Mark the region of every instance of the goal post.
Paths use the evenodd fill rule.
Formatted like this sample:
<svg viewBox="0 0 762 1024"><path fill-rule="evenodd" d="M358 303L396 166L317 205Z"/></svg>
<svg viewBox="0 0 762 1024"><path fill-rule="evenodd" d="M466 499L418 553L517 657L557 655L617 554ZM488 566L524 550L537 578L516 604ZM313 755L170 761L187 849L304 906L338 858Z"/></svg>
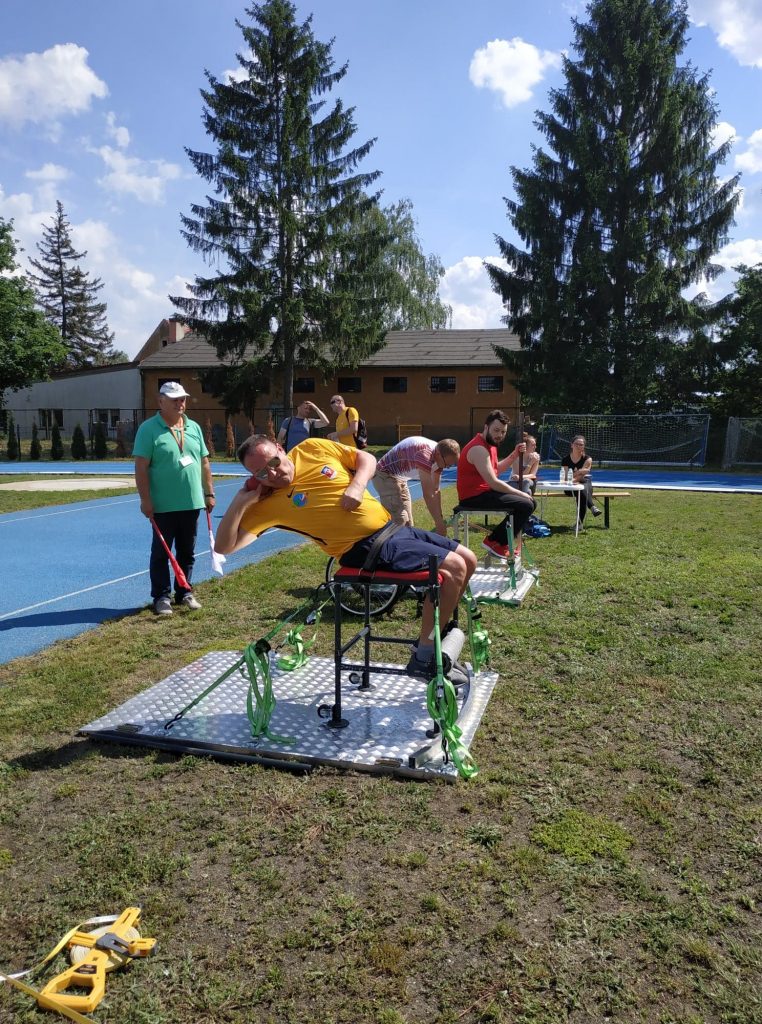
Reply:
<svg viewBox="0 0 762 1024"><path fill-rule="evenodd" d="M737 466L762 466L762 417L729 417L727 427L722 465L723 470Z"/></svg>
<svg viewBox="0 0 762 1024"><path fill-rule="evenodd" d="M710 416L706 414L637 414L603 415L585 413L581 414L544 414L541 427L540 452L542 460L546 462L559 461L570 452L572 438L579 434L585 437L587 453L597 465L648 465L701 466L705 464Z"/></svg>

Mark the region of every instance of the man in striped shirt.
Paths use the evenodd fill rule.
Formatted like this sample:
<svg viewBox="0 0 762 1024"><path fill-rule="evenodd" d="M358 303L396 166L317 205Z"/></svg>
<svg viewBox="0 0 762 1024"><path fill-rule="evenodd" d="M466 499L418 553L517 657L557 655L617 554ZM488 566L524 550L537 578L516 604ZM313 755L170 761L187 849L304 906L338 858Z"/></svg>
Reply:
<svg viewBox="0 0 762 1024"><path fill-rule="evenodd" d="M447 529L442 512L440 482L443 469L457 464L460 448L456 440L448 439L436 442L421 436L413 436L404 439L386 453L378 462L373 482L382 504L389 512L393 520L401 525L414 526L412 504L407 481L418 477L421 483L423 498L434 521L435 531L446 537Z"/></svg>

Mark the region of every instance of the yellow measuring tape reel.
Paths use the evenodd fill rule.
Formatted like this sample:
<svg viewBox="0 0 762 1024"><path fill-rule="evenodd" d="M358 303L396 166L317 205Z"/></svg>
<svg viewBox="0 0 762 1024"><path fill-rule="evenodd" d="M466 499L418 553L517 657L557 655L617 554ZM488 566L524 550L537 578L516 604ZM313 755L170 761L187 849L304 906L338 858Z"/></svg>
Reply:
<svg viewBox="0 0 762 1024"><path fill-rule="evenodd" d="M92 1024L83 1014L93 1011L104 997L106 974L135 958L149 956L154 950L157 941L152 938L141 938L137 927L141 914L140 908L130 907L117 917L105 917L90 919L68 932L46 958L34 968L18 975L0 977L15 987L36 999L39 1006L59 1013L78 1024ZM22 976L32 974L53 960L67 946L71 966L50 980L39 992L19 980ZM86 995L72 994L71 989L88 990ZM83 930L93 925L99 926L90 931Z"/></svg>

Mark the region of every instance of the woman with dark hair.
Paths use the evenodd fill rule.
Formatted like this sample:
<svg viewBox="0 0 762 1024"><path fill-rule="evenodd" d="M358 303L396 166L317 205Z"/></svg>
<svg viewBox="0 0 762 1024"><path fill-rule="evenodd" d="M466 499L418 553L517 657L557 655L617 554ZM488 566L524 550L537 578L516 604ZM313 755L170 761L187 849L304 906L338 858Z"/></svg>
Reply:
<svg viewBox="0 0 762 1024"><path fill-rule="evenodd" d="M580 525L584 522L585 516L588 509L592 512L594 517L601 516L601 509L596 506L593 500L592 478L591 474L592 464L592 458L585 453L585 438L581 435L577 435L572 438L570 451L562 460L562 466L572 470L572 483L584 484L584 492L567 491L567 494L578 501L579 517Z"/></svg>

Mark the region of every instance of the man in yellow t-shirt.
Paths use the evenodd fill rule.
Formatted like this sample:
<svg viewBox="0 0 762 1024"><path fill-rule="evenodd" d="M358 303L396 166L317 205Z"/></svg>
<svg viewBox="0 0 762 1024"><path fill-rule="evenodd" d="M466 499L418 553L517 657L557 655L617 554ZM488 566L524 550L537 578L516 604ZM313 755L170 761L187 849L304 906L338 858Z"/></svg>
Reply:
<svg viewBox="0 0 762 1024"><path fill-rule="evenodd" d="M361 568L378 534L388 525L389 513L365 490L375 471L376 460L370 453L322 439L307 439L287 454L282 447L265 435L252 435L238 449L239 459L251 475L242 489L235 494L217 530L215 549L225 555L247 546L268 529L282 528L305 536L346 566ZM440 595L441 622L446 625L477 566L476 556L469 549L441 535L405 525L382 542L377 568L404 573L427 568L430 554L436 555L442 580ZM431 678L433 659L433 609L428 599L424 605L419 639L407 668L408 674ZM455 683L467 681L467 675L460 666L454 666L449 678Z"/></svg>
<svg viewBox="0 0 762 1024"><path fill-rule="evenodd" d="M336 422L336 430L328 435L328 439L356 447L356 439L359 426L359 412L353 407L347 407L341 395L334 395L330 400L330 405L333 412L337 417Z"/></svg>

